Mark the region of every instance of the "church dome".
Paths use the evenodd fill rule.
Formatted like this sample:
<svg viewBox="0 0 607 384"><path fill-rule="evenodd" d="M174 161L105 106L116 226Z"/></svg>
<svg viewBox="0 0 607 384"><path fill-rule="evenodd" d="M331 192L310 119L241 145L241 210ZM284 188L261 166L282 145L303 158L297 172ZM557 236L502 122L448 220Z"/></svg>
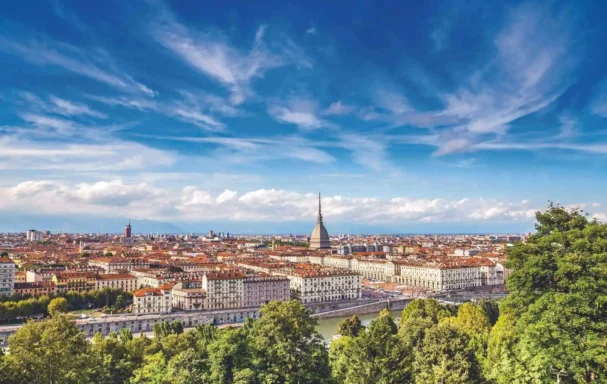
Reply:
<svg viewBox="0 0 607 384"><path fill-rule="evenodd" d="M316 226L314 228L310 238L309 249L329 249L331 248L329 236L328 232L323 224L323 220L321 210L321 203L320 192L319 195L319 208Z"/></svg>

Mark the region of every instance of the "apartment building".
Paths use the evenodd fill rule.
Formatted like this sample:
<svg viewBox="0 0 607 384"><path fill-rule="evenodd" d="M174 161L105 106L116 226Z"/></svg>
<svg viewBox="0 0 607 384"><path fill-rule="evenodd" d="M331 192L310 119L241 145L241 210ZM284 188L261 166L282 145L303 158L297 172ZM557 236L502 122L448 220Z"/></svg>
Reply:
<svg viewBox="0 0 607 384"><path fill-rule="evenodd" d="M496 265L487 259L477 258L468 258L464 257L450 258L449 257L425 260L402 260L397 262L400 268L400 277L397 281L408 286L431 290L441 290L464 289L476 287L483 285L494 285L499 283L495 266Z"/></svg>
<svg viewBox="0 0 607 384"><path fill-rule="evenodd" d="M91 291L96 288L97 278L96 274L92 272L58 272L53 275L52 282L56 285L57 293L65 293L70 291L81 292Z"/></svg>
<svg viewBox="0 0 607 384"><path fill-rule="evenodd" d="M107 287L110 288L119 288L127 292L132 292L138 289L137 278L133 275L121 273L116 273L114 274L101 274L97 275L96 284L95 289L100 290Z"/></svg>
<svg viewBox="0 0 607 384"><path fill-rule="evenodd" d="M323 261L323 265L327 266L328 267L340 268L351 269L352 265L352 261L353 257L349 256L339 256L333 255L331 256L326 256Z"/></svg>
<svg viewBox="0 0 607 384"><path fill-rule="evenodd" d="M23 282L15 283L14 288L14 293L24 295L28 294L34 296L52 296L56 295L57 291L56 285L51 281L43 281L41 282Z"/></svg>
<svg viewBox="0 0 607 384"><path fill-rule="evenodd" d="M290 299L290 279L284 276L273 276L265 274L257 274L253 275L248 275L244 281L243 290L243 307L258 307L274 300L283 301Z"/></svg>
<svg viewBox="0 0 607 384"><path fill-rule="evenodd" d="M133 294L133 298L132 313L137 315L144 314L155 314L170 313L172 310L172 302L171 287L167 285L156 288L144 288L137 291Z"/></svg>
<svg viewBox="0 0 607 384"><path fill-rule="evenodd" d="M14 291L15 278L16 266L13 261L6 257L2 257L0 260L0 296L11 296Z"/></svg>
<svg viewBox="0 0 607 384"><path fill-rule="evenodd" d="M180 282L173 286L172 292L172 306L181 310L187 311L202 310L207 309L204 304L207 300L207 293L205 289L202 289L202 281L189 281L187 282Z"/></svg>
<svg viewBox="0 0 607 384"><path fill-rule="evenodd" d="M89 260L88 263L89 266L95 266L103 269L107 273L116 273L122 271L131 271L135 269L142 268L149 268L150 266L149 262L141 259L135 258L128 258L112 257L110 258L98 258Z"/></svg>
<svg viewBox="0 0 607 384"><path fill-rule="evenodd" d="M359 273L345 269L330 268L314 265L298 264L292 268L286 268L275 273L289 277L290 283L291 296L298 299L303 303L309 303L341 300L356 299L361 298L361 277Z"/></svg>
<svg viewBox="0 0 607 384"><path fill-rule="evenodd" d="M382 281L386 281L386 265L388 262L387 260L367 259L358 259L354 258L351 262L351 269L360 273L363 277Z"/></svg>
<svg viewBox="0 0 607 384"><path fill-rule="evenodd" d="M207 294L207 299L205 307L210 310L238 308L243 307L244 301L244 282L247 276L244 272L232 270L213 272L205 273L202 278L202 289L206 290Z"/></svg>

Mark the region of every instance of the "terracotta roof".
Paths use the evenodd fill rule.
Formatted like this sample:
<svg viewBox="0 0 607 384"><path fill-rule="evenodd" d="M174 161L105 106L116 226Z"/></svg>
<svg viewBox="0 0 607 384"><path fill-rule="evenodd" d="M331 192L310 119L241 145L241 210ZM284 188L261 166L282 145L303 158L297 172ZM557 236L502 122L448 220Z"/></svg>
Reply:
<svg viewBox="0 0 607 384"><path fill-rule="evenodd" d="M121 273L122 274L101 274L97 275L97 279L100 280L122 280L127 279L136 280L135 276L129 274L125 274Z"/></svg>

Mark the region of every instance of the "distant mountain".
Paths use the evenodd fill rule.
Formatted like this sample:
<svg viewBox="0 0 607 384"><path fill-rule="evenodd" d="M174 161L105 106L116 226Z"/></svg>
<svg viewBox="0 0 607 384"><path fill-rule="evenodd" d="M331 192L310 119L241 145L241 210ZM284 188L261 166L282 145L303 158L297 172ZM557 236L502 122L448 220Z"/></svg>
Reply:
<svg viewBox="0 0 607 384"><path fill-rule="evenodd" d="M49 230L54 233L58 232L75 233L122 233L129 220L128 218L108 218L79 215L75 216L41 215L32 215L3 213L0 219L0 232L24 232L30 229L34 229L42 231ZM182 228L167 222L148 220L135 220L131 219L132 233L172 233L177 234L186 232Z"/></svg>
<svg viewBox="0 0 607 384"><path fill-rule="evenodd" d="M369 224L339 221L334 221L329 218L325 217L325 226L330 234L398 234L443 233L521 233L533 230L532 224L525 222L456 222L434 223L407 222L386 224ZM303 235L310 234L315 224L314 220L307 222L298 221L280 222L250 222L221 220L213 221L183 222L172 223L145 219L141 220L131 220L133 234L142 233L167 233L172 234L195 233L208 233L210 229L219 232L228 232L232 234L292 234ZM48 230L53 232L84 233L122 233L129 218L114 218L98 217L87 215L55 215L15 214L7 212L0 212L0 232L24 232L29 229Z"/></svg>

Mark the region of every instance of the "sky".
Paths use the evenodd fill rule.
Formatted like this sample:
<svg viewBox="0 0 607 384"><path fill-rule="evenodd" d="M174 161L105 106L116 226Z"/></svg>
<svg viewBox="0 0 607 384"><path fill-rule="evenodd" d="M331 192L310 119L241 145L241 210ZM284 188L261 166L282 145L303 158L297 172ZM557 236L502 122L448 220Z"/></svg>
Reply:
<svg viewBox="0 0 607 384"><path fill-rule="evenodd" d="M533 229L535 211L544 209L550 201L581 208L601 221L607 219L607 31L605 2L432 1L420 2L366 1L251 2L151 1L22 1L0 2L0 218L0 230L51 229L80 226L83 232L114 226L129 219L168 223L188 232L222 231L256 233L308 233L315 223L318 191L322 192L325 223L330 233L522 232Z"/></svg>

